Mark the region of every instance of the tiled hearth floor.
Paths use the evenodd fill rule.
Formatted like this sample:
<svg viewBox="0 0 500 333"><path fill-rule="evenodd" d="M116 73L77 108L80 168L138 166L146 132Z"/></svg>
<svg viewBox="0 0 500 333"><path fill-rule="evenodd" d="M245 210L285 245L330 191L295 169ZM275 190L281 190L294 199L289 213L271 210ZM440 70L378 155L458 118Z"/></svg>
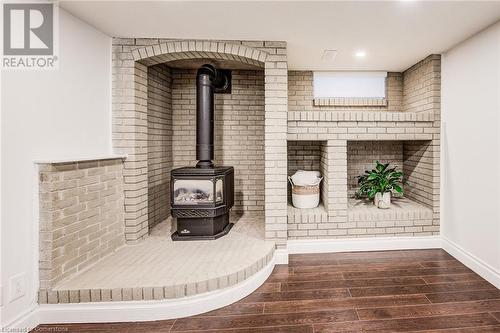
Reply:
<svg viewBox="0 0 500 333"><path fill-rule="evenodd" d="M152 322L42 325L38 328L70 332L158 333L163 332L272 333L325 333L329 332L356 333L362 332L489 333L500 332L500 291L442 250L425 250L290 255L290 265L277 265L268 280L255 292L236 303L214 311L192 317Z"/></svg>
<svg viewBox="0 0 500 333"><path fill-rule="evenodd" d="M263 217L248 215L239 216L233 215L232 221L236 223L228 235L213 241L187 241L173 242L170 238L170 226L165 223L158 225L148 238L135 245L126 245L86 270L57 285L55 290L64 297L68 294L64 301L74 302L130 300L175 298L193 295L224 288L242 281L261 269L271 260L274 250L274 242L264 241L264 222ZM47 303L56 303L50 300L50 295Z"/></svg>

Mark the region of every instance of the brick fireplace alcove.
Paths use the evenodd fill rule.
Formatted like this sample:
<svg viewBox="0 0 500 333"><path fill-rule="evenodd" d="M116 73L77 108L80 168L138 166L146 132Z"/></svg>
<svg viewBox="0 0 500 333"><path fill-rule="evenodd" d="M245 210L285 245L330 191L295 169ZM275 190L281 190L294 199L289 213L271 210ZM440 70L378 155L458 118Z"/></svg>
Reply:
<svg viewBox="0 0 500 333"><path fill-rule="evenodd" d="M286 43L282 42L209 41L142 39L113 39L113 155L102 160L50 161L40 167L40 280L39 303L68 303L172 299L200 294L236 285L260 271L273 260L276 247L286 247L287 235L286 169L287 89ZM231 94L216 94L215 99L215 164L233 166L235 171L235 212L242 213L234 221L238 221L229 234L215 242L183 242L181 246L171 241L168 223L163 223L170 215L170 171L175 167L195 165L196 101L196 71L205 62L232 71Z"/></svg>
<svg viewBox="0 0 500 333"><path fill-rule="evenodd" d="M194 79L195 71L185 64L206 62L230 64L235 70L233 79L236 93L229 97L220 95L216 99L216 117L221 120L216 125L216 148L219 140L222 148L216 150L216 163L236 165L236 183L235 210L260 212L264 214L266 239L274 240L278 246L286 245L286 163L287 77L286 44L282 42L265 42L139 39L113 39L113 142L115 152L128 155L124 165L125 219L125 237L128 242L136 241L147 235L151 227L168 216L168 180L166 176L171 168L183 165L191 165L194 161ZM173 147L169 153L165 147Z"/></svg>
<svg viewBox="0 0 500 333"><path fill-rule="evenodd" d="M209 41L187 41L152 39L113 39L113 146L115 155L99 160L52 162L40 169L40 303L48 303L120 301L177 298L199 294L237 284L247 279L270 263L277 249L286 249L287 241L291 249L302 241L315 246L309 239L361 238L405 236L430 236L439 234L440 85L440 57L433 54L401 73L387 73L387 98L382 105L329 105L325 100L317 104L312 95L311 71L293 71L288 78L285 42ZM234 211L246 212L248 224L237 223L229 234L215 242L184 242L182 253L192 253L186 257L178 254L180 247L168 240L169 231L163 221L169 217L169 181L172 168L195 164L195 75L197 67L207 62L233 71L232 94L215 96L215 163L235 166L236 193ZM395 200L393 209L384 211L351 199L354 188L353 177L372 165L376 159L393 162L401 166L407 177L406 200ZM319 170L323 176L320 207L312 209L297 209L287 204L287 175L298 169ZM265 232L253 227L256 223L265 228Z"/></svg>

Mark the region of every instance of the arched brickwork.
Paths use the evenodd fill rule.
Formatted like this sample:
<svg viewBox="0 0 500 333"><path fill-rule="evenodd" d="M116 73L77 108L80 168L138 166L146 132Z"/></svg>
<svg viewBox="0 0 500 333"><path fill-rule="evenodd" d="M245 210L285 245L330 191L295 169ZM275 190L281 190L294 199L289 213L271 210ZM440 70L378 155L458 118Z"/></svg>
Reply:
<svg viewBox="0 0 500 333"><path fill-rule="evenodd" d="M132 52L134 60L148 66L154 65L171 61L185 59L206 58L231 60L254 65L260 67L264 67L265 62L268 55L267 51L259 50L255 48L237 44L224 42L196 41L175 41L170 42L164 42L159 44L146 46L135 49Z"/></svg>
<svg viewBox="0 0 500 333"><path fill-rule="evenodd" d="M147 133L147 67L176 60L206 58L231 60L264 68L265 80L265 123L264 127L265 161L265 210L266 238L275 241L278 247L285 247L287 236L287 147L286 143L287 127L287 63L285 42L181 40L135 39L114 38L113 43L113 145L115 153L128 154L124 166L125 214L125 234L127 241L136 241L148 234L148 195L147 160L148 156Z"/></svg>

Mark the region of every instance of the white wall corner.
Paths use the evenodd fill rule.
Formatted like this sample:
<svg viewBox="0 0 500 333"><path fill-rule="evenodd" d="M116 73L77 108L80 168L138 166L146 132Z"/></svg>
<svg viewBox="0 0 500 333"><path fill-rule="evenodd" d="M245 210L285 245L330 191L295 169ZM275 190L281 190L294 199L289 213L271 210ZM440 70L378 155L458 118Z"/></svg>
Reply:
<svg viewBox="0 0 500 333"><path fill-rule="evenodd" d="M6 324L2 324L0 327L0 332L28 332L30 331L40 324L38 313L38 304L35 304L30 308L12 321Z"/></svg>
<svg viewBox="0 0 500 333"><path fill-rule="evenodd" d="M442 236L443 249L459 261L479 275L500 290L500 271L489 265L477 257L472 254L468 252L457 244L450 240Z"/></svg>

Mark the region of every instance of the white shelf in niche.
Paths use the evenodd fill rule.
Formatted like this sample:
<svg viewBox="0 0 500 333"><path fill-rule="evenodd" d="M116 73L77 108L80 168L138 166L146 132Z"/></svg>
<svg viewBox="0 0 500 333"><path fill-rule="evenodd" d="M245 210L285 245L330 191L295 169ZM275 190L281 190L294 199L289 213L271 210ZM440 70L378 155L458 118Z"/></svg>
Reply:
<svg viewBox="0 0 500 333"><path fill-rule="evenodd" d="M309 209L302 209L293 207L289 202L288 207L288 219L289 223L311 223L328 222L328 214L326 209L321 202L318 207Z"/></svg>
<svg viewBox="0 0 500 333"><path fill-rule="evenodd" d="M432 220L433 216L433 213L431 208L408 198L392 198L391 208L387 209L378 209L371 201L349 198L348 203L348 215L349 221L383 221L396 220L400 221L419 220Z"/></svg>

